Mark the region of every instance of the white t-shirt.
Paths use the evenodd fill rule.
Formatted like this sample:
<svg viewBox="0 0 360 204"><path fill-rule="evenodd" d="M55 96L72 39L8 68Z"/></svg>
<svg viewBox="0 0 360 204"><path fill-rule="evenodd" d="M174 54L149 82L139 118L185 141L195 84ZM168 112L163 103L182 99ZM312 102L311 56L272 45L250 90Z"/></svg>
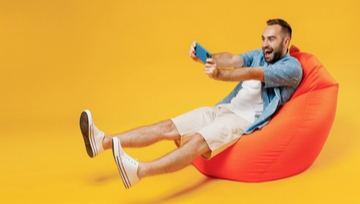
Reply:
<svg viewBox="0 0 360 204"><path fill-rule="evenodd" d="M225 107L241 117L252 123L256 120L255 119L261 115L263 111L263 102L261 94L261 81L255 80L247 80L242 83L242 88L237 95L233 98L229 104L225 104Z"/></svg>

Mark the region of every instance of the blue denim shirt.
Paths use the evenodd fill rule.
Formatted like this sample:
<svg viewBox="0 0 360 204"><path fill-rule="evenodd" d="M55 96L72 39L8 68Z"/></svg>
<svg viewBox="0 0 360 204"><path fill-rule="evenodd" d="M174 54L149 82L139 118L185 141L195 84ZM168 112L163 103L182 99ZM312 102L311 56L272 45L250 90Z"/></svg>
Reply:
<svg viewBox="0 0 360 204"><path fill-rule="evenodd" d="M259 49L240 54L244 62L243 67L261 67L264 71L264 81L262 84L262 98L264 102L264 107L263 112L248 129L245 133L248 134L252 132L257 129L261 128L269 122L273 114L283 105L289 100L299 85L301 81L302 77L302 69L300 64L297 59L290 56L289 52L282 58L274 63L268 65L265 60L262 49ZM226 103L230 103L231 99L236 96L242 87L242 82L239 83L230 94L217 104L218 105Z"/></svg>

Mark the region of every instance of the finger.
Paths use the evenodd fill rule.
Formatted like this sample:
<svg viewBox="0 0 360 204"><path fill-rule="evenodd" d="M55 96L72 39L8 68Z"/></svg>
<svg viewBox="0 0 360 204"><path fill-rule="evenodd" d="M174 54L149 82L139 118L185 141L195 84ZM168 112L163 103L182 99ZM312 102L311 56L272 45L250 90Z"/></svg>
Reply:
<svg viewBox="0 0 360 204"><path fill-rule="evenodd" d="M206 75L207 73L208 75L212 73L211 69L207 68L206 67L204 71Z"/></svg>
<svg viewBox="0 0 360 204"><path fill-rule="evenodd" d="M215 61L209 61L207 60L205 64L207 67L216 67L216 65Z"/></svg>
<svg viewBox="0 0 360 204"><path fill-rule="evenodd" d="M191 45L189 52L190 57L192 54L195 54L195 51L193 47Z"/></svg>
<svg viewBox="0 0 360 204"><path fill-rule="evenodd" d="M217 69L212 66L208 66L210 67L205 66L205 71L209 73L215 72L214 71L215 69Z"/></svg>
<svg viewBox="0 0 360 204"><path fill-rule="evenodd" d="M196 52L194 48L192 48L191 51L193 54L196 54Z"/></svg>
<svg viewBox="0 0 360 204"><path fill-rule="evenodd" d="M196 41L194 41L193 44L192 44L190 49L195 50L196 45Z"/></svg>
<svg viewBox="0 0 360 204"><path fill-rule="evenodd" d="M195 55L196 52L194 47L192 45L190 48L190 53L193 53Z"/></svg>
<svg viewBox="0 0 360 204"><path fill-rule="evenodd" d="M207 58L206 63L213 64L216 62L211 58Z"/></svg>
<svg viewBox="0 0 360 204"><path fill-rule="evenodd" d="M189 54L191 58L196 58L196 57L195 53L190 51Z"/></svg>

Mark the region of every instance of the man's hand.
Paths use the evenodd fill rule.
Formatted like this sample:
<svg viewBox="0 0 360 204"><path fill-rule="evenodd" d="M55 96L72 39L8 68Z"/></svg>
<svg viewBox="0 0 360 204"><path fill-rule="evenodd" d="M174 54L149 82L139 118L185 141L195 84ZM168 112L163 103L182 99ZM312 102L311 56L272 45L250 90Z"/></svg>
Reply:
<svg viewBox="0 0 360 204"><path fill-rule="evenodd" d="M196 41L194 41L190 48L189 54L191 58L195 61L203 64L203 63L196 55L195 46L196 48Z"/></svg>
<svg viewBox="0 0 360 204"><path fill-rule="evenodd" d="M211 58L208 58L206 61L205 68L205 72L209 77L213 79L217 79L218 78L219 70L217 66L217 64L215 60Z"/></svg>

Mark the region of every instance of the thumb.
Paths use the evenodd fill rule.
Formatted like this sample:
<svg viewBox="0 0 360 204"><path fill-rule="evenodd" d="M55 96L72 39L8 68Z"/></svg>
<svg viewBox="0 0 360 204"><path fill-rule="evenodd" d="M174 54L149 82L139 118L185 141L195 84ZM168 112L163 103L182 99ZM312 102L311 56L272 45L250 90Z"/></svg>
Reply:
<svg viewBox="0 0 360 204"><path fill-rule="evenodd" d="M215 64L215 61L211 58L207 58L206 63L213 64Z"/></svg>

